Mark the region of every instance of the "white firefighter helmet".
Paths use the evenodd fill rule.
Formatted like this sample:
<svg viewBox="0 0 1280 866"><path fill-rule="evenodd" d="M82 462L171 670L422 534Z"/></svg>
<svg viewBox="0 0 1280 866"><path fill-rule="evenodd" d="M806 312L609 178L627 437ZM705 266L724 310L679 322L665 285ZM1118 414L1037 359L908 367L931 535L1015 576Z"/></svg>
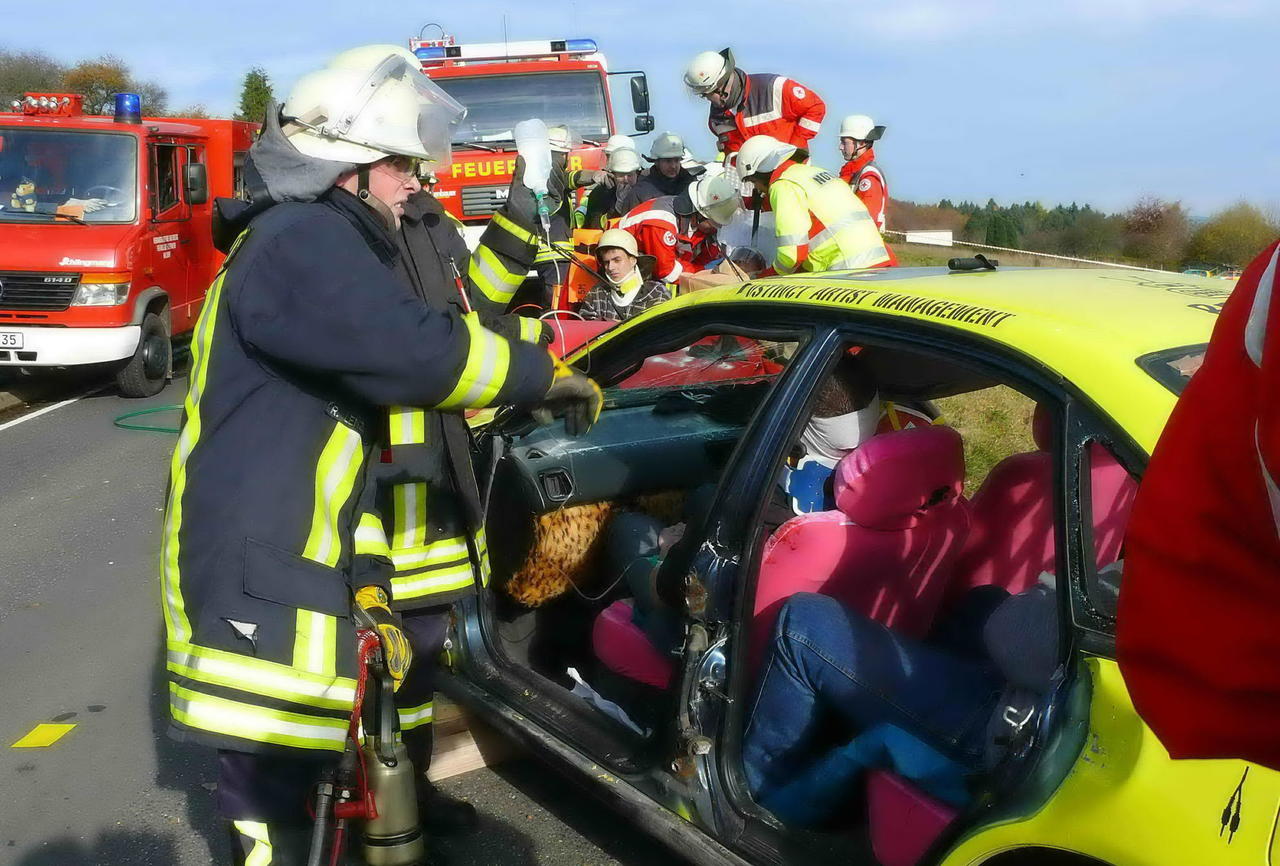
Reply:
<svg viewBox="0 0 1280 866"><path fill-rule="evenodd" d="M870 116L859 114L846 116L840 125L839 138L850 138L860 141L875 141L880 139L885 130L885 126L877 126Z"/></svg>
<svg viewBox="0 0 1280 866"><path fill-rule="evenodd" d="M728 48L721 51L705 51L700 53L690 62L684 74L684 82L689 89L698 94L710 93L722 85L734 68L732 54Z"/></svg>
<svg viewBox="0 0 1280 866"><path fill-rule="evenodd" d="M282 109L287 138L304 155L323 160L367 164L395 154L427 160L435 168L451 163L453 129L467 110L424 75L416 56L396 45L368 45L338 54L326 67L306 75L295 84Z"/></svg>
<svg viewBox="0 0 1280 866"><path fill-rule="evenodd" d="M610 136L603 148L606 157L620 149L628 149L635 151L635 142L631 137L623 134L615 134Z"/></svg>
<svg viewBox="0 0 1280 866"><path fill-rule="evenodd" d="M648 154L646 158L652 161L665 158L684 158L685 149L682 139L675 133L668 131L662 133L653 140Z"/></svg>
<svg viewBox="0 0 1280 866"><path fill-rule="evenodd" d="M621 229L609 229L602 233L597 244L597 253L606 248L620 248L636 259L640 256L636 239L629 231Z"/></svg>
<svg viewBox="0 0 1280 866"><path fill-rule="evenodd" d="M575 138L567 126L562 124L547 127L549 142L551 151L557 153L569 153L576 144Z"/></svg>
<svg viewBox="0 0 1280 866"><path fill-rule="evenodd" d="M758 173L770 174L797 151L797 147L782 142L768 135L756 135L746 140L737 154L735 166L740 178L744 180Z"/></svg>
<svg viewBox="0 0 1280 866"><path fill-rule="evenodd" d="M741 190L735 179L722 172L702 176L692 184L689 190L690 198L698 213L722 226L728 225L741 207Z"/></svg>
<svg viewBox="0 0 1280 866"><path fill-rule="evenodd" d="M622 148L610 153L606 162L606 168L609 172L618 173L626 173L640 171L641 165L639 157L634 149Z"/></svg>

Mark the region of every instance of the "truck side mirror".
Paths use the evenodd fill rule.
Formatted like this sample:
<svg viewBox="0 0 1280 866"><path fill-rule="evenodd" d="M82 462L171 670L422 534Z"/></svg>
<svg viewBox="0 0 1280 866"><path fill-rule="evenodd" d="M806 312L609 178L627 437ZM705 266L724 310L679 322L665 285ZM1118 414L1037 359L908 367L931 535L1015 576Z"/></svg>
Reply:
<svg viewBox="0 0 1280 866"><path fill-rule="evenodd" d="M646 76L642 75L637 75L630 80L633 111L637 114L647 114L650 110L650 102Z"/></svg>
<svg viewBox="0 0 1280 866"><path fill-rule="evenodd" d="M635 127L637 132L642 133L652 132L655 128L655 122L654 117L650 114L642 114L635 117Z"/></svg>
<svg viewBox="0 0 1280 866"><path fill-rule="evenodd" d="M185 165L184 170L184 185L186 200L189 204L196 205L205 204L208 200L209 194L207 174L207 168L203 163L192 162Z"/></svg>

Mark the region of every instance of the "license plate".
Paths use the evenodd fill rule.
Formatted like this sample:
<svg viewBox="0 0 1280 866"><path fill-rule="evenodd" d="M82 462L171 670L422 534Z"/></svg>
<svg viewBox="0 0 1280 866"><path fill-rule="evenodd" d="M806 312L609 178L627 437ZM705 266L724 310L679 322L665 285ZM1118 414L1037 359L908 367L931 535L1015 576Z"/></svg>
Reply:
<svg viewBox="0 0 1280 866"><path fill-rule="evenodd" d="M23 349L23 334L19 332L0 332L0 349Z"/></svg>

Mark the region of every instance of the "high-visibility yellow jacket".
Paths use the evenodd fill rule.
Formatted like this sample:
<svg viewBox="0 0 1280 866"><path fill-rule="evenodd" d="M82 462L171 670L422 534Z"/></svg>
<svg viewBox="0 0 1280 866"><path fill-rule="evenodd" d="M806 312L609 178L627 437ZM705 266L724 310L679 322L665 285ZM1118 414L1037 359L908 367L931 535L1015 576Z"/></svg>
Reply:
<svg viewBox="0 0 1280 866"><path fill-rule="evenodd" d="M770 179L769 190L770 207L774 214L778 247L773 268L780 275L802 270L811 272L872 267L890 262L890 256L874 220L863 203L841 178L813 165L789 162L778 169Z"/></svg>

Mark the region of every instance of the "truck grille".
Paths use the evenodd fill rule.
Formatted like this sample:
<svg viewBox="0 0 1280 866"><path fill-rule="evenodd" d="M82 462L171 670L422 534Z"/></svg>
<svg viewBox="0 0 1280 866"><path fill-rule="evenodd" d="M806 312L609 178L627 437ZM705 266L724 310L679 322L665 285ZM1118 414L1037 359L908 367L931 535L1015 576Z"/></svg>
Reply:
<svg viewBox="0 0 1280 866"><path fill-rule="evenodd" d="M507 202L508 186L486 186L466 188L461 189L462 210L464 216L490 216Z"/></svg>
<svg viewBox="0 0 1280 866"><path fill-rule="evenodd" d="M68 309L80 282L81 274L53 274L33 272L10 272L0 271L0 309L15 310L59 311Z"/></svg>

